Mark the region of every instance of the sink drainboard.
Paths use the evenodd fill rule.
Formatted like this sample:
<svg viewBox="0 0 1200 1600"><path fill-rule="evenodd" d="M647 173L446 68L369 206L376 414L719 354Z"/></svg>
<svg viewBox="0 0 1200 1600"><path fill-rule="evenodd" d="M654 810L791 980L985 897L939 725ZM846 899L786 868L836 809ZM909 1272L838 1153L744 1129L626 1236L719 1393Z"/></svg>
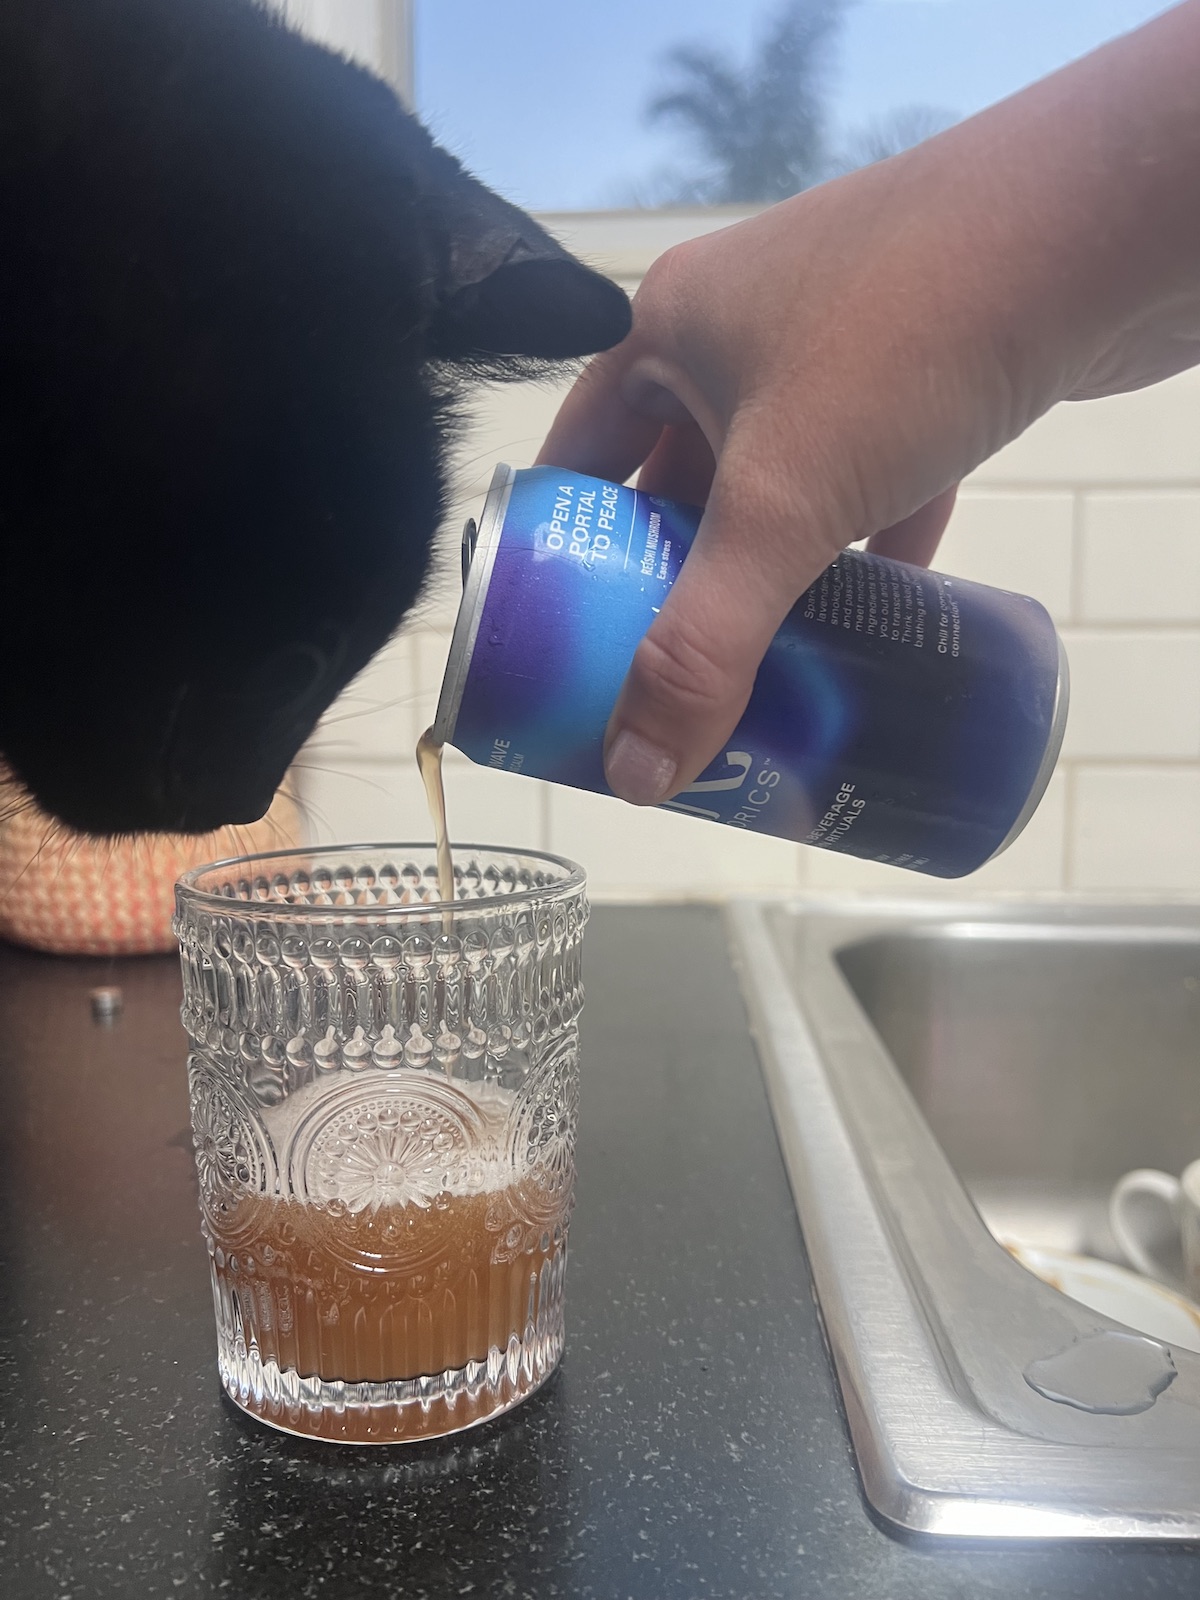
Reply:
<svg viewBox="0 0 1200 1600"><path fill-rule="evenodd" d="M866 1495L882 1517L911 1531L956 1537L1200 1539L1200 1356L1126 1327L1066 1297L1018 1264L1001 1238L1119 1260L1106 1225L1106 1195L1123 1171L1143 1165L1178 1171L1200 1152L1200 905L806 903L740 902L729 909L731 943L760 1054Z"/></svg>

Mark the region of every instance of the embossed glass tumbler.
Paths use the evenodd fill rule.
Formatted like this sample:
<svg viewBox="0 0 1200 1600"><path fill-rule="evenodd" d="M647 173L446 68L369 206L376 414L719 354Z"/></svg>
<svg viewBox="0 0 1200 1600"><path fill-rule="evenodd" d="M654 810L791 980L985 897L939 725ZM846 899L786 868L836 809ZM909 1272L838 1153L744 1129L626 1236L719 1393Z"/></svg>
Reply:
<svg viewBox="0 0 1200 1600"><path fill-rule="evenodd" d="M193 1131L217 1322L219 1371L230 1398L253 1416L292 1433L345 1442L387 1443L448 1434L502 1413L536 1389L555 1367L563 1348L563 1285L574 1178L581 942L587 913L583 870L556 857L469 846L455 849L455 902L439 903L432 845L342 846L245 858L196 869L177 886L176 930L181 948Z"/></svg>

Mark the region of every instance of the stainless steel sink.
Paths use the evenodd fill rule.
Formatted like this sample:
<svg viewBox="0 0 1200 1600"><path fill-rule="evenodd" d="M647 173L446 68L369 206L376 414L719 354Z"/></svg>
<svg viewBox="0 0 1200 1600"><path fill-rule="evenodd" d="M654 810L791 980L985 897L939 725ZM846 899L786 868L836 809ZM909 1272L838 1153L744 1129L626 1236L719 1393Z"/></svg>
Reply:
<svg viewBox="0 0 1200 1600"><path fill-rule="evenodd" d="M867 1496L882 1516L912 1531L975 1537L1200 1538L1200 1356L1127 1328L1060 1294L1020 1266L1000 1238L1119 1259L1105 1219L1107 1192L1125 1169L1148 1164L1178 1171L1200 1152L1200 905L741 903L730 911L733 941Z"/></svg>

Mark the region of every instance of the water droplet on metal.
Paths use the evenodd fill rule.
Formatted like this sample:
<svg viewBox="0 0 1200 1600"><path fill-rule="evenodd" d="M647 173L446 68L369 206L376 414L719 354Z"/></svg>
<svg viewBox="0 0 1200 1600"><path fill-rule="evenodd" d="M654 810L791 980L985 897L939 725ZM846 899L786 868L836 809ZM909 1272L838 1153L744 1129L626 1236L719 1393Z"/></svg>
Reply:
<svg viewBox="0 0 1200 1600"><path fill-rule="evenodd" d="M1034 1361L1024 1369L1025 1381L1047 1399L1093 1413L1129 1416L1148 1410L1175 1378L1177 1371L1170 1348L1153 1339L1138 1334L1103 1331L1078 1340L1054 1355Z"/></svg>

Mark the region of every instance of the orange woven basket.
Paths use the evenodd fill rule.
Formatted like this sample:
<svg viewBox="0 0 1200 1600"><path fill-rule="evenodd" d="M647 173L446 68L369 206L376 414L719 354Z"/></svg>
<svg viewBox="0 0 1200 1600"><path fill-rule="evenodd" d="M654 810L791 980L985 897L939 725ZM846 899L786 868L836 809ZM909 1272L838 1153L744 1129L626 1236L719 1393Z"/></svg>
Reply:
<svg viewBox="0 0 1200 1600"><path fill-rule="evenodd" d="M301 842L302 830L296 805L281 795L261 821L200 836L141 836L113 841L89 839L63 831L35 807L12 808L0 827L0 938L47 953L81 955L128 955L166 952L176 946L170 927L174 909L174 883L181 873L205 862L256 851L293 846Z"/></svg>

